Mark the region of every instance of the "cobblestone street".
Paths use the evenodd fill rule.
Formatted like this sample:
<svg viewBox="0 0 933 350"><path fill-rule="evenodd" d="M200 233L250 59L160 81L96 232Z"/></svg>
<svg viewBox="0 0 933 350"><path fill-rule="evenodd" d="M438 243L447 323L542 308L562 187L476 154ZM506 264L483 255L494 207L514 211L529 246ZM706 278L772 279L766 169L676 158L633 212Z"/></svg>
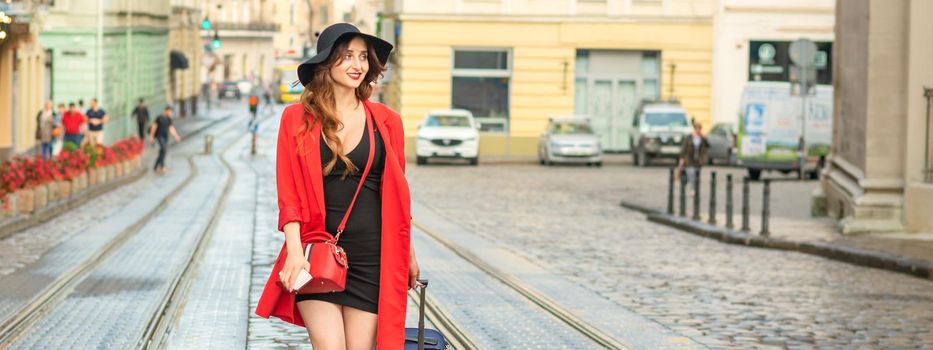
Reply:
<svg viewBox="0 0 933 350"><path fill-rule="evenodd" d="M645 172L627 166L585 167L542 167L530 165L468 166L443 166L411 167L409 173L415 199L465 227L617 303L711 347L750 348L770 345L797 348L820 347L933 348L933 282L899 274L854 266L807 255L727 245L647 222L641 214L618 207L618 200L624 196L666 196L666 192L646 193L647 184L640 184L632 173Z"/></svg>

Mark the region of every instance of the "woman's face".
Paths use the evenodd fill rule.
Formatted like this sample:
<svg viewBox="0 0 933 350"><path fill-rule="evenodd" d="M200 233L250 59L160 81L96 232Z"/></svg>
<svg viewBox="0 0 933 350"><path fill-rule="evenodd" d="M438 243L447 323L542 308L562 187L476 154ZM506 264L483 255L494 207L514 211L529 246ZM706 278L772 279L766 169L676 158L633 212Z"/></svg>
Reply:
<svg viewBox="0 0 933 350"><path fill-rule="evenodd" d="M331 78L339 85L349 89L354 90L360 86L369 69L367 46L365 40L360 37L354 37L348 44L345 50L339 54L341 55L330 69Z"/></svg>

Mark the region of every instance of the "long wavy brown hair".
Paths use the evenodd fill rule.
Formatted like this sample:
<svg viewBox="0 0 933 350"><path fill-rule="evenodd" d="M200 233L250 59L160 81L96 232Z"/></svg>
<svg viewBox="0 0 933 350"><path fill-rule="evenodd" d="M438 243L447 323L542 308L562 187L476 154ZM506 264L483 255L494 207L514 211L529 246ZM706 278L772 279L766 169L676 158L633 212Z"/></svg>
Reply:
<svg viewBox="0 0 933 350"><path fill-rule="evenodd" d="M296 139L299 153L301 153L304 138L310 137L310 132L314 123L322 123L322 133L331 151L335 156L323 167L323 174L328 175L333 171L338 159L345 164L346 169L341 177L345 178L358 170L343 152L343 145L336 132L344 127L340 119L335 105L334 80L330 75L330 70L333 66L338 64L343 57L351 40L357 36L350 36L337 43L326 60L315 67L312 80L305 86L300 98L302 104L305 111L304 128L297 134ZM382 75L386 67L380 62L372 44L367 41L368 59L369 70L354 93L359 103L370 98L374 87L370 84L377 81Z"/></svg>

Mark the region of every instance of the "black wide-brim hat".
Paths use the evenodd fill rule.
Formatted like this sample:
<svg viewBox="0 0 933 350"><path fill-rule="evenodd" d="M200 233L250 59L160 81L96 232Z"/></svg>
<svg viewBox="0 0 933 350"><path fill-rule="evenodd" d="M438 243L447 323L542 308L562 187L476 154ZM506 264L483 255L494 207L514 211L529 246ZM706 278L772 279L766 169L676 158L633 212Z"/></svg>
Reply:
<svg viewBox="0 0 933 350"><path fill-rule="evenodd" d="M377 57L382 65L386 65L390 54L393 48L392 44L380 38L360 32L358 28L351 24L347 23L338 23L327 27L320 34L317 44L317 54L298 66L297 71L301 85L306 86L313 78L314 72L318 64L325 61L330 55L334 47L348 37L356 36L360 36L369 44L373 45Z"/></svg>

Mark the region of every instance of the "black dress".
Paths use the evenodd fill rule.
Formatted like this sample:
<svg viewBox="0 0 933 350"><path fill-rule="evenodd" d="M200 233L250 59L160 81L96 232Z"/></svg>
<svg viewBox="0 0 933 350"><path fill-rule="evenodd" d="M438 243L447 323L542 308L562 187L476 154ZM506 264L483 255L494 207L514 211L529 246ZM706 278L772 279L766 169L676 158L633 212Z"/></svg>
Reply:
<svg viewBox="0 0 933 350"><path fill-rule="evenodd" d="M385 153L383 140L376 131L373 164L346 224L346 231L342 234L338 243L346 252L349 263L345 292L306 294L296 296L296 302L307 300L319 300L351 307L372 313L377 313L379 292L381 233L381 199L380 194L381 180L385 162ZM335 234L340 223L358 186L369 155L369 145L368 128L364 127L362 138L358 145L347 156L359 170L345 179L341 179L346 167L339 159L330 174L323 177L327 232ZM322 167L328 163L334 156L322 137L320 143ZM366 123L371 122L368 115Z"/></svg>

